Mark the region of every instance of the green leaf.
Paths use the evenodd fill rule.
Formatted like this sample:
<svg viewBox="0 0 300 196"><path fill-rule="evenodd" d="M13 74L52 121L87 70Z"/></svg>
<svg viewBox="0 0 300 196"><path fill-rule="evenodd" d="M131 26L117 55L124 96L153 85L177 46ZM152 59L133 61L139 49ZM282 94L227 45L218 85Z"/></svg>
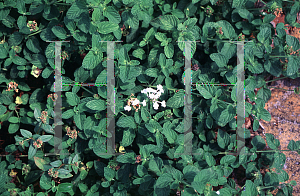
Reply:
<svg viewBox="0 0 300 196"><path fill-rule="evenodd" d="M12 153L18 150L17 149L17 148L15 144L11 144L5 147L5 149L6 152Z"/></svg>
<svg viewBox="0 0 300 196"><path fill-rule="evenodd" d="M152 133L154 133L158 131L161 131L162 129L162 128L158 122L153 119L151 119L148 124L145 124L146 128Z"/></svg>
<svg viewBox="0 0 300 196"><path fill-rule="evenodd" d="M124 117L122 115L121 119L120 117L116 125L123 128L128 128L126 127L131 128L136 128L136 123L134 122L134 118L132 116L128 116Z"/></svg>
<svg viewBox="0 0 300 196"><path fill-rule="evenodd" d="M27 63L27 62L24 58L17 56L15 56L12 58L12 62L17 65L26 65Z"/></svg>
<svg viewBox="0 0 300 196"><path fill-rule="evenodd" d="M231 155L227 155L223 157L222 157L220 161L220 164L224 165L226 165L224 164L229 165L235 162L236 158L235 156Z"/></svg>
<svg viewBox="0 0 300 196"><path fill-rule="evenodd" d="M80 98L74 93L70 92L66 92L66 94L65 94L67 98L67 102L72 106L76 106L80 101Z"/></svg>
<svg viewBox="0 0 300 196"><path fill-rule="evenodd" d="M133 56L142 60L144 60L146 57L145 51L143 49L139 48L135 50L132 52L132 54Z"/></svg>
<svg viewBox="0 0 300 196"><path fill-rule="evenodd" d="M265 134L268 146L272 149L277 149L277 148L280 144L279 140L277 139L275 139L274 135L269 133L267 133Z"/></svg>
<svg viewBox="0 0 300 196"><path fill-rule="evenodd" d="M268 88L264 87L260 89L257 93L256 97L264 100L264 102L266 102L270 99L271 95L271 90Z"/></svg>
<svg viewBox="0 0 300 196"><path fill-rule="evenodd" d="M163 175L158 178L155 184L156 189L157 188L162 188L167 187L175 180L171 177L173 176L169 173L164 173Z"/></svg>
<svg viewBox="0 0 300 196"><path fill-rule="evenodd" d="M76 19L80 17L81 13L87 11L86 3L82 1L76 1L76 2L72 4L72 5L68 10L66 14L67 18L72 20Z"/></svg>
<svg viewBox="0 0 300 196"><path fill-rule="evenodd" d="M136 160L136 154L133 152L126 152L125 154L121 155L119 155L116 160L116 161L122 163L129 163L134 164Z"/></svg>
<svg viewBox="0 0 300 196"><path fill-rule="evenodd" d="M45 172L41 177L40 180L40 185L42 189L48 190L52 187L51 178L48 174L47 176Z"/></svg>
<svg viewBox="0 0 300 196"><path fill-rule="evenodd" d="M142 165L138 165L137 168L137 174L141 177L142 177L147 174L148 174L148 172L146 168Z"/></svg>
<svg viewBox="0 0 300 196"><path fill-rule="evenodd" d="M295 151L299 149L299 144L297 143L293 140L291 140L288 145L288 149L292 151Z"/></svg>
<svg viewBox="0 0 300 196"><path fill-rule="evenodd" d="M106 102L104 100L100 99L96 100L93 100L86 103L86 107L88 107L90 109L98 111L102 111L106 109Z"/></svg>
<svg viewBox="0 0 300 196"><path fill-rule="evenodd" d="M215 159L214 158L211 153L206 152L205 155L205 159L207 163L209 166L210 167L214 166L216 163Z"/></svg>
<svg viewBox="0 0 300 196"><path fill-rule="evenodd" d="M39 138L42 142L46 142L50 141L53 137L52 135L43 135L40 137Z"/></svg>
<svg viewBox="0 0 300 196"><path fill-rule="evenodd" d="M8 44L11 46L17 46L21 43L23 39L23 35L22 34L18 32L15 32L11 35L10 36L8 40Z"/></svg>
<svg viewBox="0 0 300 196"><path fill-rule="evenodd" d="M86 193L88 190L88 186L86 184L82 183L80 183L79 185L78 183L79 190L80 188L81 193Z"/></svg>
<svg viewBox="0 0 300 196"><path fill-rule="evenodd" d="M159 70L156 68L148 68L145 72L145 74L151 77L156 77L154 78L158 77Z"/></svg>
<svg viewBox="0 0 300 196"><path fill-rule="evenodd" d="M289 47L293 46L292 47L293 51L298 51L296 50L300 49L300 45L299 41L296 37L286 34L286 42Z"/></svg>
<svg viewBox="0 0 300 196"><path fill-rule="evenodd" d="M23 137L24 136L26 138L31 138L32 137L32 133L29 131L22 129L20 129L20 131Z"/></svg>
<svg viewBox="0 0 300 196"><path fill-rule="evenodd" d="M257 196L258 194L256 187L256 185L250 180L246 180L245 189L245 191L246 195L251 196Z"/></svg>
<svg viewBox="0 0 300 196"><path fill-rule="evenodd" d="M115 31L119 29L119 25L116 23L109 22L107 21L102 21L104 22L100 22L98 25L98 32L102 34L108 34Z"/></svg>
<svg viewBox="0 0 300 196"><path fill-rule="evenodd" d="M0 45L0 59L3 59L7 58L8 53L6 49L5 49L3 45Z"/></svg>
<svg viewBox="0 0 300 196"><path fill-rule="evenodd" d="M151 118L151 116L148 110L144 107L142 107L141 110L141 116L144 122L148 122Z"/></svg>
<svg viewBox="0 0 300 196"><path fill-rule="evenodd" d="M159 19L162 25L161 28L164 30L173 30L177 29L177 26L179 22L179 20L176 16L172 15L165 15L158 18L162 18L160 19Z"/></svg>
<svg viewBox="0 0 300 196"><path fill-rule="evenodd" d="M121 145L122 146L126 147L131 145L134 140L136 136L136 135L133 129L127 129L123 132L123 136L122 140Z"/></svg>
<svg viewBox="0 0 300 196"><path fill-rule="evenodd" d="M0 115L2 115L6 113L7 109L4 105L0 105Z"/></svg>
<svg viewBox="0 0 300 196"><path fill-rule="evenodd" d="M213 98L214 94L214 91L215 87L207 86L197 85L196 88L199 92L205 99L209 99Z"/></svg>
<svg viewBox="0 0 300 196"><path fill-rule="evenodd" d="M264 149L266 145L264 139L260 136L256 136L251 140L251 144L259 150L260 150Z"/></svg>
<svg viewBox="0 0 300 196"><path fill-rule="evenodd" d="M168 99L167 104L166 102L167 107L175 108L179 108L183 106L184 106L184 91L183 89L179 89L179 91L177 92L175 92L174 96Z"/></svg>
<svg viewBox="0 0 300 196"><path fill-rule="evenodd" d="M75 115L73 114L75 114L73 109L70 109L62 113L62 119L69 119Z"/></svg>
<svg viewBox="0 0 300 196"><path fill-rule="evenodd" d="M217 123L221 126L223 127L233 119L236 114L236 109L234 108L232 107L234 106L228 105L226 109L222 111L218 119L217 118Z"/></svg>
<svg viewBox="0 0 300 196"><path fill-rule="evenodd" d="M102 52L98 52L98 54L95 54L92 50L90 51L89 51L83 60L82 65L82 67L86 69L90 69L90 70L95 68L97 65L101 63L103 57L103 53Z"/></svg>
<svg viewBox="0 0 300 196"><path fill-rule="evenodd" d="M227 147L225 146L228 146L230 142L230 137L228 133L223 131L220 129L218 129L217 141L219 146L224 149Z"/></svg>
<svg viewBox="0 0 300 196"><path fill-rule="evenodd" d="M272 186L277 187L279 184L278 174L274 173L267 172L264 177L263 181L264 181L265 186Z"/></svg>
<svg viewBox="0 0 300 196"><path fill-rule="evenodd" d="M163 165L163 162L161 158L159 157L155 157L155 158L150 160L149 165L149 169L154 172L158 175L160 176Z"/></svg>
<svg viewBox="0 0 300 196"><path fill-rule="evenodd" d="M100 84L107 84L107 70L103 70L97 77L95 83Z"/></svg>
<svg viewBox="0 0 300 196"><path fill-rule="evenodd" d="M286 71L288 76L295 75L293 74L298 73L299 67L299 63L300 61L298 59L291 56L288 57L288 62L287 69Z"/></svg>
<svg viewBox="0 0 300 196"><path fill-rule="evenodd" d="M90 26L90 17L86 16L88 15L83 15L83 17L81 17L77 24L78 27L82 32L87 33L89 32ZM83 33L82 35L84 35Z"/></svg>
<svg viewBox="0 0 300 196"><path fill-rule="evenodd" d="M30 38L32 39L28 39L26 43L26 47L31 51L35 53L39 53L43 50L40 48L39 41L35 38Z"/></svg>
<svg viewBox="0 0 300 196"><path fill-rule="evenodd" d="M50 163L50 165L54 167L58 167L62 165L62 161L61 160L57 160Z"/></svg>
<svg viewBox="0 0 300 196"><path fill-rule="evenodd" d="M156 137L156 141L157 145L159 148L163 148L164 142L164 138L162 134L158 131L157 131L155 135Z"/></svg>
<svg viewBox="0 0 300 196"><path fill-rule="evenodd" d="M82 129L83 125L83 121L84 121L86 116L82 114L76 114L74 115L74 119L76 126L80 129Z"/></svg>
<svg viewBox="0 0 300 196"><path fill-rule="evenodd" d="M223 35L228 39L236 39L237 35L234 29L231 24L227 21L226 20L222 20L215 23L217 24L217 25L221 27L222 27Z"/></svg>
<svg viewBox="0 0 300 196"><path fill-rule="evenodd" d="M110 6L108 6L103 12L103 16L107 17L110 20L108 21L112 23L119 24L121 22L121 18L118 12L114 7Z"/></svg>
<svg viewBox="0 0 300 196"><path fill-rule="evenodd" d="M238 12L241 17L248 20L250 23L252 21L254 17L253 14L246 9L238 9ZM269 21L268 23L272 21L273 20ZM266 16L265 17L266 19Z"/></svg>
<svg viewBox="0 0 300 196"><path fill-rule="evenodd" d="M19 127L19 124L10 124L8 130L9 133L12 134L18 131Z"/></svg>
<svg viewBox="0 0 300 196"><path fill-rule="evenodd" d="M129 66L120 66L120 78L123 83L125 83L126 82L128 78L127 78L129 74L130 69Z"/></svg>
<svg viewBox="0 0 300 196"><path fill-rule="evenodd" d="M19 118L15 117L11 117L7 120L11 123L19 123Z"/></svg>
<svg viewBox="0 0 300 196"><path fill-rule="evenodd" d="M228 62L228 58L227 60L226 58L223 54L219 53L212 53L210 56L211 59L216 62L216 64L220 67L226 67Z"/></svg>
<svg viewBox="0 0 300 196"><path fill-rule="evenodd" d="M249 151L248 147L243 147L240 152L239 157L239 164L241 165L247 162L247 159Z"/></svg>
<svg viewBox="0 0 300 196"><path fill-rule="evenodd" d="M2 20L6 18L10 12L10 10L7 6L6 8L4 7L5 8L2 7L0 11L0 20Z"/></svg>
<svg viewBox="0 0 300 196"><path fill-rule="evenodd" d="M270 39L271 35L271 31L270 27L262 27L261 25L260 31L257 35L257 37L258 41L264 44L265 43L267 43L267 40Z"/></svg>
<svg viewBox="0 0 300 196"><path fill-rule="evenodd" d="M65 31L63 27L57 26L53 26L51 30L52 30L53 34L58 37L58 38L63 40L67 38L68 36L67 37L67 32Z"/></svg>
<svg viewBox="0 0 300 196"><path fill-rule="evenodd" d="M164 52L167 58L173 58L174 52L174 45L170 43L171 44L166 45L164 48Z"/></svg>
<svg viewBox="0 0 300 196"><path fill-rule="evenodd" d="M272 119L271 115L268 110L267 110L263 108L262 107L259 111L258 119L259 118L260 120L260 118L264 120L269 122L270 120L271 122L271 117Z"/></svg>
<svg viewBox="0 0 300 196"><path fill-rule="evenodd" d="M72 191L73 185L72 183L62 183L60 184L59 184L57 188L57 192L72 192L73 190Z"/></svg>

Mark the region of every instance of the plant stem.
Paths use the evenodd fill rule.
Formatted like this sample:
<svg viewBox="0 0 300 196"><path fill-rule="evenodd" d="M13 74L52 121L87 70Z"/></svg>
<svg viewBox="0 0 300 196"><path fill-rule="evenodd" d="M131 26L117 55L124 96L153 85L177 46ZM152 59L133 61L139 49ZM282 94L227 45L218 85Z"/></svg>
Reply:
<svg viewBox="0 0 300 196"><path fill-rule="evenodd" d="M266 81L266 83L268 83L279 80L286 78L287 78L287 76L285 77L277 78L273 80Z"/></svg>
<svg viewBox="0 0 300 196"><path fill-rule="evenodd" d="M40 33L43 29L40 30L29 35L27 36L29 37L36 34Z"/></svg>
<svg viewBox="0 0 300 196"><path fill-rule="evenodd" d="M28 157L28 155L20 155L17 157ZM7 155L0 155L1 156L9 156Z"/></svg>
<svg viewBox="0 0 300 196"><path fill-rule="evenodd" d="M271 57L278 58L276 57L280 58L284 57L287 58L291 56L291 55L287 56L268 56Z"/></svg>
<svg viewBox="0 0 300 196"><path fill-rule="evenodd" d="M20 118L18 114L17 110L13 110L17 113L18 118Z"/></svg>
<svg viewBox="0 0 300 196"><path fill-rule="evenodd" d="M83 86L79 86L82 88L86 91L93 95L95 94L93 93L84 87Z"/></svg>
<svg viewBox="0 0 300 196"><path fill-rule="evenodd" d="M284 151L293 151L291 150L269 150L267 151L255 151L258 152L274 152L281 151L279 152Z"/></svg>
<svg viewBox="0 0 300 196"><path fill-rule="evenodd" d="M279 89L287 91L295 91L293 90L289 90L281 88L273 87L269 87L267 88L272 88Z"/></svg>
<svg viewBox="0 0 300 196"><path fill-rule="evenodd" d="M190 187L192 187L190 184L184 181L179 181L182 183Z"/></svg>
<svg viewBox="0 0 300 196"><path fill-rule="evenodd" d="M120 111L120 113L126 116L127 116L127 115Z"/></svg>

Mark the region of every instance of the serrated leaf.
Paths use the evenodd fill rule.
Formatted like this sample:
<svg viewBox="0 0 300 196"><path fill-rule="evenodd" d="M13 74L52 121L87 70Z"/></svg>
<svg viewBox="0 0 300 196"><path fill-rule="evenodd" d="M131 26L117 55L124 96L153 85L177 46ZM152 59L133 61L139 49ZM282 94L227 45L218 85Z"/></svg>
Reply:
<svg viewBox="0 0 300 196"><path fill-rule="evenodd" d="M51 30L52 30L53 34L58 37L58 38L63 40L67 38L67 33L63 27L57 26L53 26Z"/></svg>
<svg viewBox="0 0 300 196"><path fill-rule="evenodd" d="M173 44L169 43L171 44L166 45L164 48L164 52L167 58L173 58L174 52L174 48Z"/></svg>
<svg viewBox="0 0 300 196"><path fill-rule="evenodd" d="M86 69L90 69L90 70L95 68L99 63L101 63L103 57L103 53L98 51L98 54L96 54L92 51L89 51L83 60L82 65L82 67Z"/></svg>
<svg viewBox="0 0 300 196"><path fill-rule="evenodd" d="M166 102L167 107L175 108L179 108L183 106L184 106L184 91L183 89L179 89L179 91L177 92L175 92L174 96L168 99L167 104Z"/></svg>
<svg viewBox="0 0 300 196"><path fill-rule="evenodd" d="M102 34L108 34L113 32L119 29L119 25L116 23L109 22L107 21L102 21L104 22L100 22L98 25L98 32Z"/></svg>
<svg viewBox="0 0 300 196"><path fill-rule="evenodd" d="M104 100L100 99L96 100L93 100L86 103L86 107L88 107L90 109L98 111L102 111L106 109L106 102Z"/></svg>
<svg viewBox="0 0 300 196"><path fill-rule="evenodd" d="M103 12L103 16L107 17L108 18L110 22L117 24L119 24L121 22L121 18L118 12L114 7L110 6L108 6Z"/></svg>
<svg viewBox="0 0 300 196"><path fill-rule="evenodd" d="M116 124L118 126L124 128L136 128L136 124L133 117L131 116L127 116L125 117L121 117Z"/></svg>

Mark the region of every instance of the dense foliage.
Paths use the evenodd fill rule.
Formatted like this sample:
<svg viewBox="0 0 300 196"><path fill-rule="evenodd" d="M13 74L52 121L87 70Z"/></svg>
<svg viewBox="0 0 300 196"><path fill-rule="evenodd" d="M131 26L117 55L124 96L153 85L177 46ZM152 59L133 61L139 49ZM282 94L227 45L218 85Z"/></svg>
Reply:
<svg viewBox="0 0 300 196"><path fill-rule="evenodd" d="M245 81L245 117L251 116L253 120L253 131L259 130L259 119L270 121L272 116L264 107L271 95L266 80L273 77L299 78L299 40L285 32L285 25L300 27L296 20L300 7L299 2L276 0L269 1L245 0L176 0L4 0L0 5L0 48L1 82L0 107L1 133L8 132L15 139L14 143L7 144L0 160L0 195L7 195L148 195L207 195L240 195L244 196L271 195L271 191L278 189L277 195L292 195L294 182L284 183L290 178L283 168L286 158L279 150L280 142L270 134L266 134L267 148L271 151L264 151L266 144L261 136L251 137L248 128L240 137L246 138L246 145L242 149L245 154L231 155L236 150L236 85L192 85L192 133L184 135L185 43L180 41L196 41L191 43L192 63L192 84L235 84L237 80L237 41L244 41ZM124 155L105 155L107 131L106 124L107 87L103 85L86 87L78 85L62 85L62 110L63 128L62 155L44 157L45 153L54 152L54 108L57 97L54 90L55 50L55 41L61 41L62 79L63 84L88 83L107 84L107 42L98 41L117 41L114 47L115 92L116 150ZM175 155L184 152L186 140L192 141L192 152L201 155ZM278 23L275 29L270 22L279 14L285 12L285 24ZM292 141L287 148L300 153L300 141ZM261 174L261 168L269 170ZM300 93L298 87L294 93ZM243 179L237 180L239 174Z"/></svg>

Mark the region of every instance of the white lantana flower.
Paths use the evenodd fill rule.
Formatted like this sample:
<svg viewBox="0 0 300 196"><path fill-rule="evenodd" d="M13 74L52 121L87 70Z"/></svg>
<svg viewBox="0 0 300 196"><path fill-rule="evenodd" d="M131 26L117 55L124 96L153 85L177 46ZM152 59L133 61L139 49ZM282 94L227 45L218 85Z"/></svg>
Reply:
<svg viewBox="0 0 300 196"><path fill-rule="evenodd" d="M159 98L161 95L161 93L156 93L153 97L155 100Z"/></svg>
<svg viewBox="0 0 300 196"><path fill-rule="evenodd" d="M147 92L147 89L143 89L141 92L141 93L146 94L147 94L148 90Z"/></svg>
<svg viewBox="0 0 300 196"><path fill-rule="evenodd" d="M151 93L155 93L158 92L154 89L150 88L146 88L146 91Z"/></svg>
<svg viewBox="0 0 300 196"><path fill-rule="evenodd" d="M151 95L150 93L148 97L151 99L155 99L155 95L151 93Z"/></svg>
<svg viewBox="0 0 300 196"><path fill-rule="evenodd" d="M218 191L215 193L219 195L221 193Z"/></svg>
<svg viewBox="0 0 300 196"><path fill-rule="evenodd" d="M140 103L138 99L135 99L132 103L132 105L138 105Z"/></svg>
<svg viewBox="0 0 300 196"><path fill-rule="evenodd" d="M159 103L158 105L157 100L153 105L154 109L157 110L159 106Z"/></svg>
<svg viewBox="0 0 300 196"><path fill-rule="evenodd" d="M164 99L162 102L160 102L162 106L162 107L166 107L166 103Z"/></svg>
<svg viewBox="0 0 300 196"><path fill-rule="evenodd" d="M161 92L162 93L164 93L163 86L159 84L158 86L157 84L157 90Z"/></svg>
<svg viewBox="0 0 300 196"><path fill-rule="evenodd" d="M132 108L128 105L127 104L124 108L125 111L130 111L131 109Z"/></svg>
<svg viewBox="0 0 300 196"><path fill-rule="evenodd" d="M144 105L142 106L146 106L146 100L143 100L142 104Z"/></svg>

